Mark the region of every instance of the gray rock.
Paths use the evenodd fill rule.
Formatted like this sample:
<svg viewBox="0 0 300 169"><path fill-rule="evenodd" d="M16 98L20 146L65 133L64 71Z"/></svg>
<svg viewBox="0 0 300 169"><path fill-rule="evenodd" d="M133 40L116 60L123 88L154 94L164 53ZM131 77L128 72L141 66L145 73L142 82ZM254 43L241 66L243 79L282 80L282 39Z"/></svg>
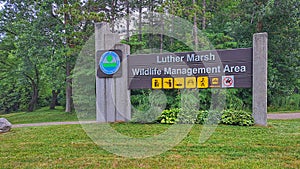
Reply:
<svg viewBox="0 0 300 169"><path fill-rule="evenodd" d="M6 119L4 118L0 118L0 133L4 133L10 131L11 127L12 129L12 124Z"/></svg>

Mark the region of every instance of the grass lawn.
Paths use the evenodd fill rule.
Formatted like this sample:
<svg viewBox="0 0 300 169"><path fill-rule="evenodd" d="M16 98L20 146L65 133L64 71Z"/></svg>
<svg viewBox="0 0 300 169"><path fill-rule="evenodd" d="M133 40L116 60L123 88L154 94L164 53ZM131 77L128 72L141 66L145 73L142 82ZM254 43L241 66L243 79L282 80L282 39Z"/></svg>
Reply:
<svg viewBox="0 0 300 169"><path fill-rule="evenodd" d="M69 125L17 128L13 128L11 132L0 135L0 154L1 168L107 168L201 168L300 168L300 119L296 120L269 120L269 127L244 127L219 125L209 140L202 144L198 144L199 135L202 125L195 125L187 137L181 143L170 150L160 155L152 157L140 159L131 159L114 155L100 148L91 141L80 125ZM169 125L153 124L145 124L117 123L112 125L117 131L133 137L138 137L149 136L149 133L157 134L167 129Z"/></svg>
<svg viewBox="0 0 300 169"><path fill-rule="evenodd" d="M276 114L289 113L300 113L300 110L295 110L291 111L280 111L268 112L268 114Z"/></svg>
<svg viewBox="0 0 300 169"><path fill-rule="evenodd" d="M47 122L66 121L78 121L76 113L65 113L63 107L56 107L56 109L54 110L50 110L49 107L44 107L46 108L42 108L33 112L24 112L14 113L2 115L0 113L0 117L3 117L7 119L13 124L21 124L32 123Z"/></svg>

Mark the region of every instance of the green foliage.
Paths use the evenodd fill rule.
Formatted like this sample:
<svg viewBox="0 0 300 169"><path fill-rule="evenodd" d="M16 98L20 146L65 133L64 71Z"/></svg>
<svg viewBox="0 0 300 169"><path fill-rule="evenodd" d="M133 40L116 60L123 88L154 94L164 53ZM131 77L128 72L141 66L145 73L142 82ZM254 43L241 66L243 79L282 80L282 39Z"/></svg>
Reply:
<svg viewBox="0 0 300 169"><path fill-rule="evenodd" d="M254 120L251 112L248 112L240 110L224 110L222 113L221 123L223 124L232 125L246 126L250 126L254 124Z"/></svg>
<svg viewBox="0 0 300 169"><path fill-rule="evenodd" d="M272 104L268 107L268 111L281 111L296 110L300 110L300 94L292 94L292 95L284 97L277 97L273 98Z"/></svg>
<svg viewBox="0 0 300 169"><path fill-rule="evenodd" d="M252 89L227 89L226 92L226 107L227 109L240 110L249 110L249 112L252 108Z"/></svg>
<svg viewBox="0 0 300 169"><path fill-rule="evenodd" d="M6 2L2 4L0 14L2 19L0 25L1 42L0 49L0 59L4 61L0 62L0 67L5 67L4 73L0 73L0 90L1 88L0 96L4 98L0 100L0 112L8 112L28 109L32 111L37 107L49 105L52 99L52 91L58 92L60 97L63 98L64 91L67 77L69 82L71 71L75 64L76 58L83 45L94 32L94 22L98 22L102 21L104 16L102 12L96 12L94 6L103 7L102 2L97 2L65 1L56 2L52 1L17 1ZM60 104L66 102L59 98ZM5 91L9 91L13 94L8 95Z"/></svg>
<svg viewBox="0 0 300 169"><path fill-rule="evenodd" d="M198 113L196 121L196 124L206 124L204 123L208 120L208 116L209 112L208 110L200 110Z"/></svg>
<svg viewBox="0 0 300 169"><path fill-rule="evenodd" d="M158 121L163 124L173 124L177 122L178 120L177 121L178 112L179 114L181 110L178 108L174 108L169 110L164 110L158 118Z"/></svg>
<svg viewBox="0 0 300 169"><path fill-rule="evenodd" d="M238 43L233 40L235 39L229 36L230 35L226 35L223 33L207 33L207 36L211 43L214 45L215 49L228 49L237 48L238 44Z"/></svg>
<svg viewBox="0 0 300 169"><path fill-rule="evenodd" d="M181 110L183 109L175 108L174 109L166 110L163 111L157 120L161 123L164 124L186 123L205 124L217 124L219 123L228 125L249 126L253 125L254 124L254 120L251 113L246 111L240 110L234 110L230 109L221 111L221 112L217 111L205 110L197 111L193 111L187 114L184 113L187 113ZM191 116L192 114L197 116ZM179 116L181 116L181 119L179 119Z"/></svg>
<svg viewBox="0 0 300 169"><path fill-rule="evenodd" d="M137 105L132 108L132 120L133 122L146 123L154 123L166 106L167 102L167 99L164 93L160 91L156 91L144 90L139 90L148 94L147 95L135 95L130 99Z"/></svg>
<svg viewBox="0 0 300 169"><path fill-rule="evenodd" d="M181 90L180 97L180 110L181 110L177 117L178 121L178 123L189 124L194 124L198 113L199 108L198 93L193 90Z"/></svg>
<svg viewBox="0 0 300 169"><path fill-rule="evenodd" d="M77 60L77 67L74 68L72 77L73 79L73 97L75 105L76 112L80 120L85 119L96 119L96 105L95 98L96 100L95 91L95 85L96 81L95 76L95 71L89 67L95 63L94 57L95 51L95 38L93 37L87 41L82 50L79 54L79 56Z"/></svg>

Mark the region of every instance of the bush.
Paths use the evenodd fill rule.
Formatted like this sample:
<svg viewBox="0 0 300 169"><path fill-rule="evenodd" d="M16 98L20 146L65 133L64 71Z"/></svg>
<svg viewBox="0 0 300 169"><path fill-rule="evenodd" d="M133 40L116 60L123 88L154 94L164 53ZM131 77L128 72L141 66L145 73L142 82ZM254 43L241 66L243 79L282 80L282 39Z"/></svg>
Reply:
<svg viewBox="0 0 300 169"><path fill-rule="evenodd" d="M192 114L197 114L197 118L191 118L190 116L186 117L184 112L180 119L178 117L179 113L182 113L180 108L176 108L168 110L164 110L159 117L157 121L163 124L187 123L203 124L207 123L212 124L217 124L219 123L229 125L250 126L254 124L254 120L252 116L251 112L247 112L242 110L225 110L221 112L204 110L199 111L195 112L192 112Z"/></svg>
<svg viewBox="0 0 300 169"><path fill-rule="evenodd" d="M193 111L187 112L179 108L175 108L168 110L164 110L160 116L159 115L158 121L159 123L166 124L173 124L177 123L182 124L190 124L197 123L198 119L197 118L198 113L199 115L199 111ZM201 120L198 121L204 121L206 117L204 114L203 117Z"/></svg>
<svg viewBox="0 0 300 169"><path fill-rule="evenodd" d="M247 112L242 110L224 110L222 113L221 123L223 124L232 125L246 126L250 126L254 124L254 120L251 112Z"/></svg>
<svg viewBox="0 0 300 169"><path fill-rule="evenodd" d="M207 120L209 112L206 110L201 110L203 111L199 111L198 114L196 121L196 124L204 124Z"/></svg>
<svg viewBox="0 0 300 169"><path fill-rule="evenodd" d="M174 108L169 110L164 110L158 118L158 122L162 123L163 124L173 124L177 122L177 116L178 114L181 110L178 108Z"/></svg>

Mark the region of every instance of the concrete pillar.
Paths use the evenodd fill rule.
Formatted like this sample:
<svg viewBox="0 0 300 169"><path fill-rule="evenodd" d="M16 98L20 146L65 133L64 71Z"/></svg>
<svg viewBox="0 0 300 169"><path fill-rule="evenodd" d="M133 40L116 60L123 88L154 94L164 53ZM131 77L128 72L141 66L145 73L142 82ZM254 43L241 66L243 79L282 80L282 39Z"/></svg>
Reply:
<svg viewBox="0 0 300 169"><path fill-rule="evenodd" d="M118 78L114 79L116 80L115 84L116 83L115 93L117 98L115 103L116 105L116 121L126 121L131 120L131 109L130 94L130 90L128 90L128 64L127 56L130 54L130 47L129 45L121 44L117 44L116 46L115 44L115 49L119 49L121 50L123 54L122 63L122 76Z"/></svg>
<svg viewBox="0 0 300 169"><path fill-rule="evenodd" d="M268 34L266 33L257 33L253 35L253 102L252 100L253 105L252 108L254 120L256 125L267 126L267 64L268 38Z"/></svg>
<svg viewBox="0 0 300 169"><path fill-rule="evenodd" d="M103 23L95 23L95 42L96 52L95 57L96 95L96 120L99 122L107 122L126 121L130 120L131 116L131 111L130 96L130 92L127 88L127 80L128 82L127 73L127 56L130 52L130 49L128 45L118 44L120 41L119 35L111 33L109 27L108 23L101 22ZM98 78L97 75L98 64L99 59L97 55L97 51L102 50L109 50L112 49L118 49L122 50L123 56L122 61L122 77L104 78Z"/></svg>

